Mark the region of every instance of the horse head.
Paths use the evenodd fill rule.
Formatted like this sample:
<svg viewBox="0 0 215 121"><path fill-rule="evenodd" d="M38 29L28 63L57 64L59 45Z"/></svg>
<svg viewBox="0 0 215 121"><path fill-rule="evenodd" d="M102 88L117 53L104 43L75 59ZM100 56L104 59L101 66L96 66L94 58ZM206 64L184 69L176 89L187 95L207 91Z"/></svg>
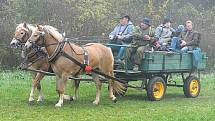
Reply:
<svg viewBox="0 0 215 121"><path fill-rule="evenodd" d="M58 32L57 29L51 26L47 25L43 26L41 25L37 25L36 29L33 32L32 30L32 34L27 41L25 45L25 48L29 49L27 48L41 47L45 47L45 40L57 41L57 42L62 40L63 36L63 35Z"/></svg>
<svg viewBox="0 0 215 121"><path fill-rule="evenodd" d="M31 35L32 31L36 28L35 27L29 24L23 23L19 23L21 24L18 24L15 31L14 36L11 42L10 41L10 46L14 48L17 48L26 43L26 42Z"/></svg>

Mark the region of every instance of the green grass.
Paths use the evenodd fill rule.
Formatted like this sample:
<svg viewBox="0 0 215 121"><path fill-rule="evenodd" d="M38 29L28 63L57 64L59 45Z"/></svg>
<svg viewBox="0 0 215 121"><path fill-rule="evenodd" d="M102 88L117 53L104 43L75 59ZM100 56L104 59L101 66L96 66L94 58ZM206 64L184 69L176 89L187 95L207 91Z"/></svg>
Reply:
<svg viewBox="0 0 215 121"><path fill-rule="evenodd" d="M118 98L118 102L116 103L111 102L108 98L107 85L103 84L102 92L102 96L101 100L100 105L96 106L92 104L95 96L95 87L94 83L90 82L91 83L83 82L81 83L79 91L79 97L77 101L71 102L65 102L62 108L55 108L54 106L58 99L58 96L55 90L55 77L47 77L43 79L42 84L43 89L45 96L45 101L39 104L35 102L33 105L28 105L28 99L31 87L31 77L29 73L17 71L13 72L0 72L0 120L2 121L13 120L17 121L21 120L30 121L28 120L42 121L46 120L55 121L53 120L62 121L68 120L75 121L104 121L108 120L113 121L151 121L201 121L210 121L208 120L215 121L215 74L210 74L202 75L201 79L201 83L202 87L200 97L192 99L184 97L182 88L168 87L165 97L162 101L155 102L151 102L147 100L146 94L146 90L141 90L129 89L124 97ZM71 92L70 86L72 82L68 81L67 89L67 93Z"/></svg>

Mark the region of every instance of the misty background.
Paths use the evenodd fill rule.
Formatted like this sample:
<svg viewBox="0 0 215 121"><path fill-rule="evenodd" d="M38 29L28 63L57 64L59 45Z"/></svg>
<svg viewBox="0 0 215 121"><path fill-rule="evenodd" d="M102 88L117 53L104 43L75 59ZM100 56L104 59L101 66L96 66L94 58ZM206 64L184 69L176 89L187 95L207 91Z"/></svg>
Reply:
<svg viewBox="0 0 215 121"><path fill-rule="evenodd" d="M214 42L215 34L215 0L146 0L0 0L0 68L5 69L9 69L16 68L20 63L20 58L19 49L12 49L8 46L13 37L16 25L20 23L25 22L33 24L45 24L53 26L57 28L62 32L66 32L66 37L101 36L106 37L111 31L118 21L117 17L122 14L126 14L130 16L134 24L138 25L139 21L143 19L144 17L148 17L152 19L153 27L157 27L162 21L164 17L170 17L173 21L173 27L177 27L179 25L184 23L184 21L189 19L193 21L195 30L201 33L201 45L202 51L207 52L208 57L209 57L207 65L207 71L213 71L215 68L215 59L214 55L215 49L215 40Z"/></svg>

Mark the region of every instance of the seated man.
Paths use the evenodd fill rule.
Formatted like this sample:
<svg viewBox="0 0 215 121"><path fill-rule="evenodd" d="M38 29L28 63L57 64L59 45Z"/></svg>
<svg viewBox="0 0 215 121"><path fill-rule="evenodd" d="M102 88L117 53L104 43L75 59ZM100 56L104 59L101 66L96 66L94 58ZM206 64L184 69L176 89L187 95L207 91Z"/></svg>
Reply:
<svg viewBox="0 0 215 121"><path fill-rule="evenodd" d="M185 22L185 31L184 31L180 34L179 38L176 38L172 39L171 46L172 50L178 52L184 53L188 51L189 50L194 50L192 49L197 48L199 47L200 39L200 34L197 32L193 31L193 26L192 21L189 20Z"/></svg>
<svg viewBox="0 0 215 121"><path fill-rule="evenodd" d="M156 39L155 44L157 50L167 50L168 48L168 43L170 42L172 34L175 30L171 27L171 20L169 18L165 18L162 24L157 27L155 31L155 41Z"/></svg>
<svg viewBox="0 0 215 121"><path fill-rule="evenodd" d="M145 41L149 41L148 43L150 43L150 41L154 40L153 38L154 34L154 30L151 26L151 20L148 18L144 18L143 21L140 22L139 26L135 27L133 37L134 44L133 42L132 45L126 49L126 59L131 62L127 62L133 64L134 64L133 70L137 71L138 70L142 60L144 56L144 51L147 50L147 46L148 46L147 42Z"/></svg>
<svg viewBox="0 0 215 121"><path fill-rule="evenodd" d="M109 35L110 43L113 44L118 44L122 45L130 43L132 39L132 35L133 33L134 27L131 21L130 22L130 18L127 14L126 16L121 17L119 23ZM112 47L113 52L114 51L119 50L118 53L117 57L117 61L121 61L119 60L123 58L124 51L125 49L125 47L116 48Z"/></svg>
<svg viewBox="0 0 215 121"><path fill-rule="evenodd" d="M192 21L188 20L185 23L185 31L182 32L179 38L173 39L172 38L171 46L172 50L178 52L182 53L186 53L189 50L193 52L193 69L196 69L198 66L199 60L200 62L201 49L199 48L200 38L200 34L198 32L194 31L193 30L193 26Z"/></svg>

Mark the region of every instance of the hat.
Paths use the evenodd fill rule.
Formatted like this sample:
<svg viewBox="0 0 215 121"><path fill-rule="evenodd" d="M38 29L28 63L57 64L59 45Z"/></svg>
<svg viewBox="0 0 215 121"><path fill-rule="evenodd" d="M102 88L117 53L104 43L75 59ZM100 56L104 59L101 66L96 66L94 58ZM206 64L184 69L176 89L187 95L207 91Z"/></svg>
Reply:
<svg viewBox="0 0 215 121"><path fill-rule="evenodd" d="M169 22L172 23L171 19L169 18L165 18L163 22L163 24L165 24Z"/></svg>
<svg viewBox="0 0 215 121"><path fill-rule="evenodd" d="M143 21L140 21L147 25L151 26L151 19L147 18L144 18Z"/></svg>

